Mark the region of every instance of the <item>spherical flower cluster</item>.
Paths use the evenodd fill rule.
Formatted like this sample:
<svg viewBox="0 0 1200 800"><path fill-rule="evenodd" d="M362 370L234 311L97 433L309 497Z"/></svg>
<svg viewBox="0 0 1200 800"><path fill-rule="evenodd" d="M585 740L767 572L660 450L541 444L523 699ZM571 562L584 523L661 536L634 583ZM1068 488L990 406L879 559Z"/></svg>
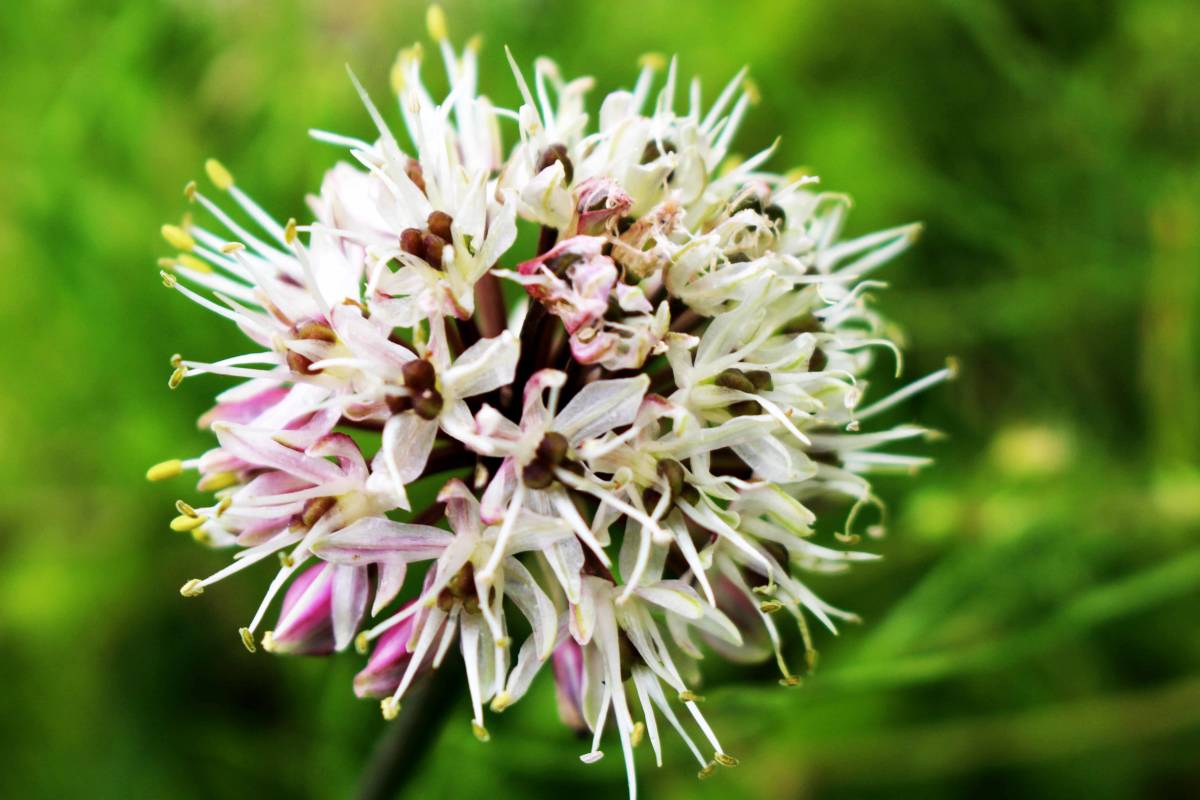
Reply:
<svg viewBox="0 0 1200 800"><path fill-rule="evenodd" d="M232 214L191 183L185 192L210 221L163 226L164 239L179 253L162 261L165 285L236 325L253 344L247 352L210 363L174 358L170 386L206 373L239 379L200 420L218 445L197 457L155 465L152 480L194 469L206 503L180 503L172 528L234 553L231 565L180 590L189 598L259 561L278 558L279 569L241 636L249 650L321 655L355 646L370 658L353 683L358 696L381 698L384 716L395 717L409 688L456 645L463 659L475 733L486 740L485 703L496 713L518 700L549 661L565 724L595 733L584 761L598 760L607 720L616 731L634 795L633 746L646 735L661 762L660 719L679 732L704 774L732 763L696 703L697 664L705 650L738 662L774 658L786 686L800 681L785 657L779 619L792 618L811 657L810 617L829 629L853 616L817 598L804 579L875 557L854 550L856 517L879 502L865 476L879 470L913 470L925 459L880 451L885 445L929 433L913 424L865 433L872 417L951 374L943 369L869 405L861 403L873 349L899 352L867 298L873 272L915 240L916 225L839 240L847 197L814 191L815 178L764 171L773 147L740 161L728 149L754 93L741 73L705 108L696 81L679 113L675 62L654 94L661 63L646 59L632 89L606 96L593 123L584 109L590 79L565 80L548 59L535 62L532 88L509 55L523 102L515 112L496 107L477 91L477 43L455 51L436 7L428 17L452 86L440 103L422 85L420 46L401 52L391 76L408 142L403 144L355 80L378 135L372 142L314 130L315 138L349 150L310 199L312 222L281 224L246 195L220 162L207 162L207 178L237 207ZM841 533L821 544L810 505L828 497L849 510ZM276 599L281 607L272 630L263 623ZM527 254L516 254L520 231L530 231ZM435 503L416 509L412 498L437 494Z"/></svg>

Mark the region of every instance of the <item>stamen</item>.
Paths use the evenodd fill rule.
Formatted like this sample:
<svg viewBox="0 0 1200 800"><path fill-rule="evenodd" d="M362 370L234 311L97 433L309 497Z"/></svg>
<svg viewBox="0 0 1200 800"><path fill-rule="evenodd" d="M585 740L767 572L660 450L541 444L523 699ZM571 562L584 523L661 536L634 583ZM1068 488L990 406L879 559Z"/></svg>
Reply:
<svg viewBox="0 0 1200 800"><path fill-rule="evenodd" d="M256 649L253 634L248 627L243 627L238 630L242 640L242 641L248 652L255 653Z"/></svg>
<svg viewBox="0 0 1200 800"><path fill-rule="evenodd" d="M439 42L447 38L448 33L445 13L439 4L433 4L428 7L426 14L426 23L428 31L432 39Z"/></svg>
<svg viewBox="0 0 1200 800"><path fill-rule="evenodd" d="M199 579L191 579L184 584L180 590L180 594L185 597L195 597L201 595L204 591L203 582Z"/></svg>
<svg viewBox="0 0 1200 800"><path fill-rule="evenodd" d="M198 482L197 487L198 491L207 492L215 492L220 490L237 484L240 480L235 472L219 472L206 475Z"/></svg>
<svg viewBox="0 0 1200 800"><path fill-rule="evenodd" d="M207 522L206 518L198 516L181 515L174 518L170 523L170 530L177 532L190 532L202 526Z"/></svg>
<svg viewBox="0 0 1200 800"><path fill-rule="evenodd" d="M165 241L174 248L184 251L191 251L195 246L195 241L192 235L179 226L168 224L164 224L161 228L161 233Z"/></svg>
<svg viewBox="0 0 1200 800"><path fill-rule="evenodd" d="M181 474L183 470L183 462L179 459L171 459L154 465L147 470L146 475L147 480L156 482L175 477Z"/></svg>
<svg viewBox="0 0 1200 800"><path fill-rule="evenodd" d="M228 191L234 184L234 179L230 171L220 162L213 158L208 158L205 163L205 171L210 181L219 189L223 191Z"/></svg>
<svg viewBox="0 0 1200 800"><path fill-rule="evenodd" d="M388 721L392 721L396 719L399 713L400 707L399 701L393 697L387 697L382 700L380 704L383 718Z"/></svg>

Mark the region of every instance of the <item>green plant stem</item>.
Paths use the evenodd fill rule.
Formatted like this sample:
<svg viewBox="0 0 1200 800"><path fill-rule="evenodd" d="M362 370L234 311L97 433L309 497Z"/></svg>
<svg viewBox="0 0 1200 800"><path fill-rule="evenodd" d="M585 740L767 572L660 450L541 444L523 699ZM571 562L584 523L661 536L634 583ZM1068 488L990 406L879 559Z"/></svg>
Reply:
<svg viewBox="0 0 1200 800"><path fill-rule="evenodd" d="M419 774L424 756L436 741L443 725L450 716L454 702L455 670L443 668L435 671L418 682L408 694L397 719L387 724L360 777L356 797L360 800L393 800L398 797L411 780Z"/></svg>

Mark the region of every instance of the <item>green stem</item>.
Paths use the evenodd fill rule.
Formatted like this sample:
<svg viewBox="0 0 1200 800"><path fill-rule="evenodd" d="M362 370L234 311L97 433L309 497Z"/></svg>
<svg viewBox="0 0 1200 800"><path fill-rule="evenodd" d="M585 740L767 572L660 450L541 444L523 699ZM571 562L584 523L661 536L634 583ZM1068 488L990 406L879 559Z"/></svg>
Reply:
<svg viewBox="0 0 1200 800"><path fill-rule="evenodd" d="M405 788L420 772L424 757L438 738L442 726L450 716L454 701L455 676L454 669L440 668L418 682L408 694L397 719L388 723L361 775L356 796L359 800L395 800Z"/></svg>

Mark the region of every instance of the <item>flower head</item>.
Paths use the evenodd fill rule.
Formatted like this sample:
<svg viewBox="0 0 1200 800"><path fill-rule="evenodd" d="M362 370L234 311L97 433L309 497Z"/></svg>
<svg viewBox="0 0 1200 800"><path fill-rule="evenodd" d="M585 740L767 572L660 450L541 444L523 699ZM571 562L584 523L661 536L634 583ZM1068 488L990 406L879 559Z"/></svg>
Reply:
<svg viewBox="0 0 1200 800"><path fill-rule="evenodd" d="M312 221L279 223L239 188L223 165L209 161L208 178L252 228L189 183L187 194L211 220L163 227L177 255L164 261L166 285L237 326L250 342L247 352L211 363L174 357L171 386L207 373L238 379L200 420L218 441L209 452L152 467L156 481L193 469L212 501L180 504L172 528L236 552L229 567L183 586L186 597L273 555L281 564L241 639L275 653L324 654L355 645L370 658L353 683L358 696L380 698L385 717L399 714L406 692L456 645L463 658L473 731L486 740L485 711L500 712L527 693L542 666L551 661L563 723L594 735L584 762L598 760L610 718L635 792L634 745L647 736L659 764L663 725L677 731L705 775L733 763L700 709L696 666L707 651L739 663L774 658L785 686L800 683L779 619L793 618L811 670L815 621L832 632L855 616L825 602L808 587L807 575L840 571L877 556L858 550L862 515L883 509L868 480L873 471L917 469L926 459L886 449L931 433L916 425L867 430L879 413L953 375L950 366L864 404L874 352L900 353L868 295L874 271L912 244L918 229L907 225L843 241L844 196L814 191L814 177L767 172L773 147L739 162L729 150L753 96L742 72L706 107L694 82L684 111L677 110L678 69L672 60L657 93L653 89L661 65L647 60L631 88L604 97L591 126L586 101L591 79L566 80L550 60L535 61L532 87L509 53L522 102L518 109L499 109L478 93L478 45L454 50L440 10L429 18L452 88L437 102L422 84L420 47L402 51L392 74L403 138L352 77L377 132L371 141L315 131L316 138L349 150L311 199ZM842 502L844 525L835 537L816 532L815 500ZM436 488L435 503L414 509L416 482ZM536 252L514 251L521 226L537 234ZM282 606L273 630L258 633L279 595ZM523 298L511 309L504 303L503 280ZM883 533L882 519L864 530L872 538Z"/></svg>

